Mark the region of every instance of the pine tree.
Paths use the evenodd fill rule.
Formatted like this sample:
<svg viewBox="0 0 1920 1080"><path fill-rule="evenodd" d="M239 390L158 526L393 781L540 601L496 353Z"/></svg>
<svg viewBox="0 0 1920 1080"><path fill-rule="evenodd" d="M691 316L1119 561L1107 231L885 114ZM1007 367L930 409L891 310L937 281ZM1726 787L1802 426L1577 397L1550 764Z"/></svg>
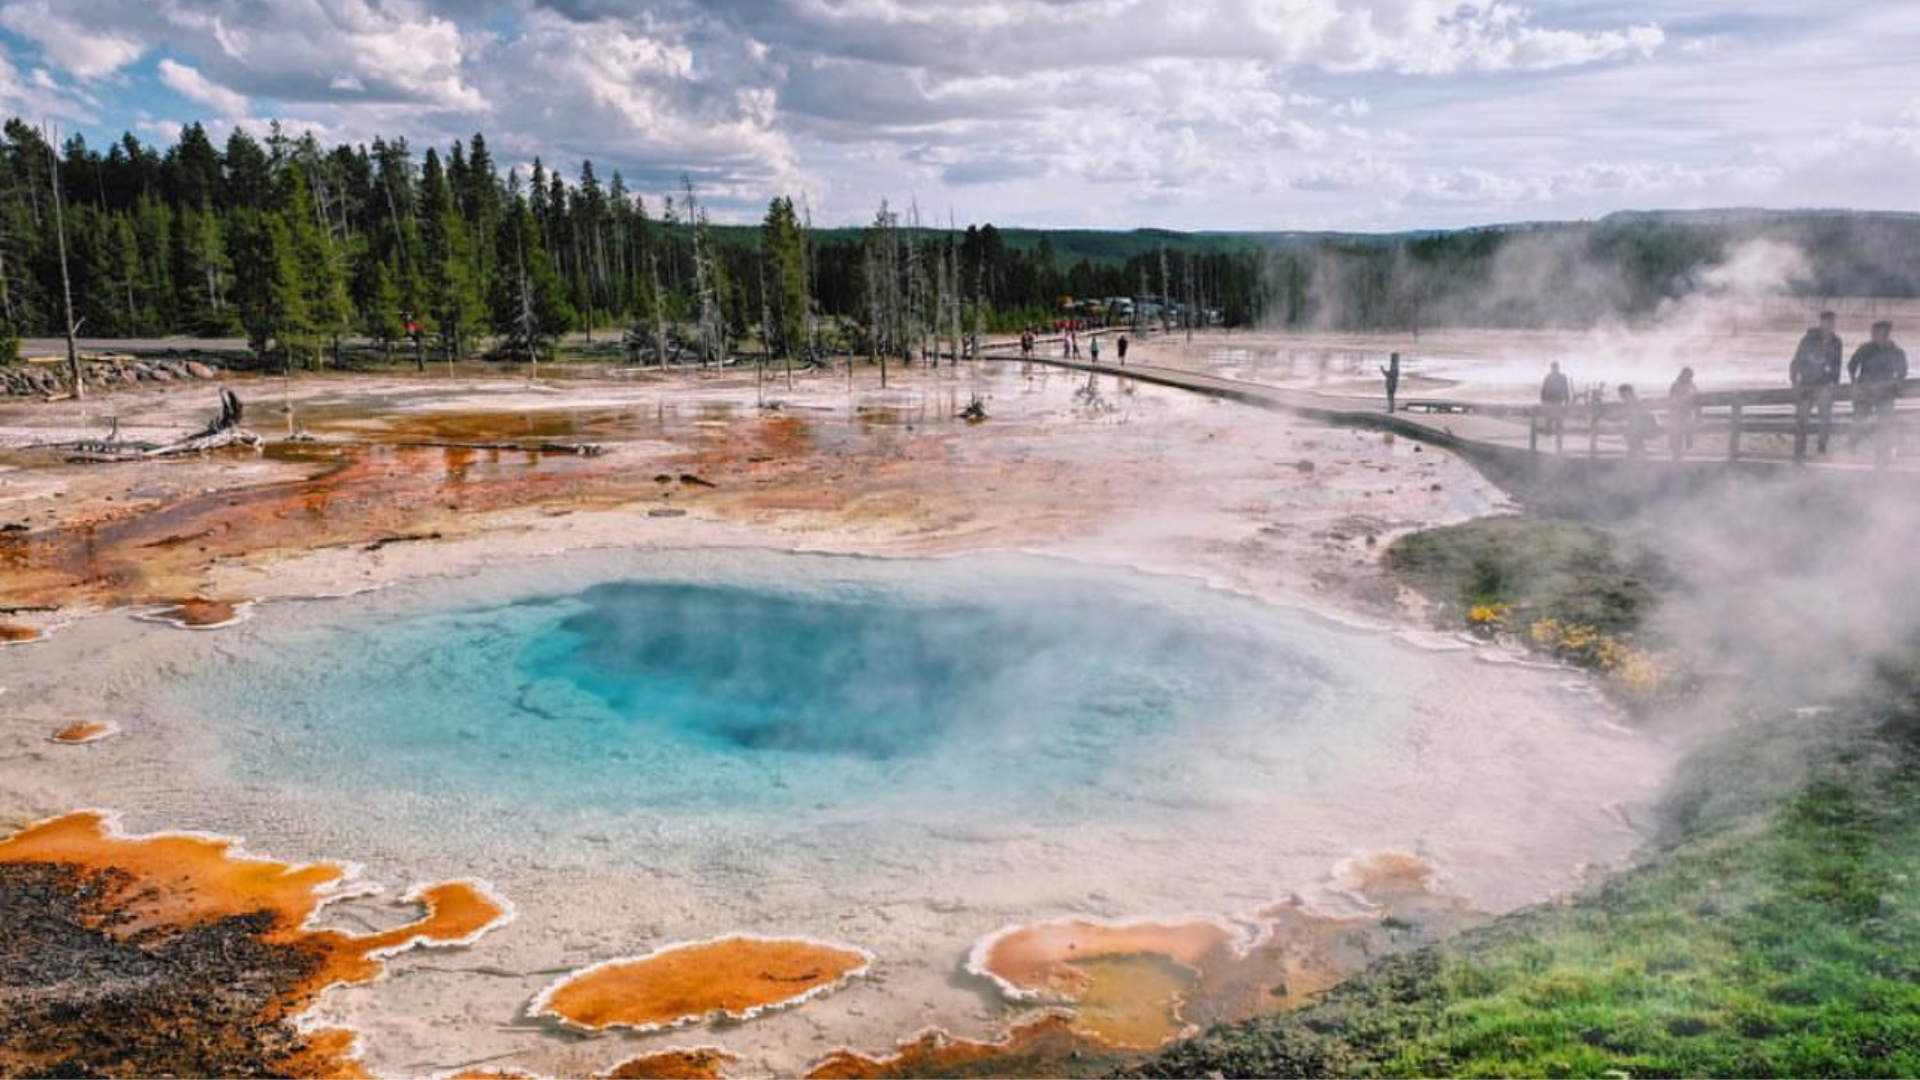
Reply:
<svg viewBox="0 0 1920 1080"><path fill-rule="evenodd" d="M490 315L494 331L503 338L505 350L527 362L535 362L546 343L565 331L573 316L566 303L566 288L539 241L537 226L529 207L518 199L506 206L494 245L501 260L489 299Z"/></svg>
<svg viewBox="0 0 1920 1080"><path fill-rule="evenodd" d="M188 209L175 214L172 220L173 308L176 314L172 329L193 334L220 336L231 332L236 324L228 299L229 263L219 215L210 211Z"/></svg>
<svg viewBox="0 0 1920 1080"><path fill-rule="evenodd" d="M233 299L254 354L264 359L271 351L278 351L283 371L292 364L292 338L305 332L307 323L300 269L295 260L282 216L253 209L234 213L229 245L235 276Z"/></svg>
<svg viewBox="0 0 1920 1080"><path fill-rule="evenodd" d="M243 129L236 128L228 139L224 156L223 207L227 209L265 209L269 204L272 193L272 168L267 152Z"/></svg>
<svg viewBox="0 0 1920 1080"><path fill-rule="evenodd" d="M296 330L301 335L313 335L315 340L301 343L309 363L317 364L322 353L319 343L321 339L331 340L338 360L338 337L348 328L352 310L346 287L344 258L329 232L322 225L312 197L307 168L297 162L289 166L282 175L279 214L294 264L299 270L298 285L303 316Z"/></svg>
<svg viewBox="0 0 1920 1080"><path fill-rule="evenodd" d="M478 332L485 310L476 291L470 268L470 239L436 152L429 148L424 160L420 189L421 201L422 279L426 309L432 320L446 360L450 363L464 353Z"/></svg>
<svg viewBox="0 0 1920 1080"><path fill-rule="evenodd" d="M765 307L768 311L770 337L767 345L772 352L789 360L803 354L806 341L806 322L808 310L806 241L791 199L782 197L771 201L762 229L762 244L767 272Z"/></svg>
<svg viewBox="0 0 1920 1080"><path fill-rule="evenodd" d="M357 303L361 331L382 347L384 357L391 361L395 344L406 334L402 311L402 297L384 261L366 250L361 257L360 267L354 276L359 292Z"/></svg>

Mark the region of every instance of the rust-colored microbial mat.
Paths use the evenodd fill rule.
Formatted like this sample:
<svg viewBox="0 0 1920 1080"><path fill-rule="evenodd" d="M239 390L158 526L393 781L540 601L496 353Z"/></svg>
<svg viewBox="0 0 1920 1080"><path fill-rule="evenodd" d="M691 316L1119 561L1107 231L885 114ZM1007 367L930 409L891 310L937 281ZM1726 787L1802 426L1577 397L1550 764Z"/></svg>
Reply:
<svg viewBox="0 0 1920 1080"><path fill-rule="evenodd" d="M818 1062L808 1073L809 1080L882 1080L886 1078L943 1077L1057 1077L1106 1075L1135 1057L1077 1029L1068 1015L1048 1013L1014 1026L1005 1039L992 1042L957 1039L938 1031L930 1031L902 1044L890 1056L870 1057L851 1050L837 1050Z"/></svg>
<svg viewBox="0 0 1920 1080"><path fill-rule="evenodd" d="M296 1021L330 985L368 981L382 969L378 959L412 947L466 944L512 917L508 906L475 881L418 887L405 898L425 909L420 919L387 931L358 935L308 925L325 903L354 893L347 868L331 863L296 865L245 855L231 839L193 834L121 835L104 814L88 811L43 821L0 841L0 1017L0 1075L87 1073L150 1075L274 1074L296 1076L361 1076L349 1031L302 1031Z"/></svg>
<svg viewBox="0 0 1920 1080"><path fill-rule="evenodd" d="M733 1055L712 1046L683 1049L671 1049L642 1055L622 1061L603 1073L596 1074L595 1080L720 1080L725 1065L735 1059Z"/></svg>
<svg viewBox="0 0 1920 1080"><path fill-rule="evenodd" d="M169 602L143 616L151 621L163 622L184 629L215 629L233 625L245 619L251 605L245 602L196 598L188 598Z"/></svg>
<svg viewBox="0 0 1920 1080"><path fill-rule="evenodd" d="M31 627L16 624L0 623L0 644L9 644L31 642L39 639L41 635L39 631Z"/></svg>
<svg viewBox="0 0 1920 1080"><path fill-rule="evenodd" d="M806 940L730 936L708 941L669 946L642 957L605 962L568 975L539 994L528 1008L533 1015L554 1018L572 1027L595 1031L617 1027L649 1032L693 1022L712 1016L745 1019L831 990L866 971L871 957L859 950Z"/></svg>
<svg viewBox="0 0 1920 1080"><path fill-rule="evenodd" d="M1350 915L1316 910L1296 899L1263 909L1243 919L1253 933L1245 936L1228 923L1206 919L1121 922L1070 920L1006 929L979 942L969 959L968 970L993 980L1010 999L1050 1001L1070 1008L1065 1024L1114 1048L1151 1050L1196 1028L1303 1005L1384 954L1423 944L1476 923L1480 917L1461 901L1435 890L1438 869L1419 856L1391 851L1359 854L1336 869L1332 885L1360 907Z"/></svg>
<svg viewBox="0 0 1920 1080"><path fill-rule="evenodd" d="M100 741L116 734L119 730L117 725L107 721L89 720L69 724L59 729L50 736L51 740L58 743L70 745L82 745Z"/></svg>
<svg viewBox="0 0 1920 1080"><path fill-rule="evenodd" d="M1130 1047L1153 1047L1180 1035L1188 1025L1180 1014L1181 1001L1207 966L1221 966L1232 959L1239 934L1213 921L1106 923L1083 921L1048 923L1001 932L981 942L969 962L970 970L993 979L1011 998L1060 1000L1077 1006L1075 1025L1116 1045Z"/></svg>

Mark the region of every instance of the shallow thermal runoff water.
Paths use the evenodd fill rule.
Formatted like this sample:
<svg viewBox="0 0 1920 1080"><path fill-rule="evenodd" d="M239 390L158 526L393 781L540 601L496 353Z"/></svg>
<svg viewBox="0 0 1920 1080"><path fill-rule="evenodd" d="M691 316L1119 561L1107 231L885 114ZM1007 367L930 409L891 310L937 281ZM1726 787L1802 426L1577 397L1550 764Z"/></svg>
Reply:
<svg viewBox="0 0 1920 1080"><path fill-rule="evenodd" d="M26 794L52 811L86 804L127 810L135 826L220 829L281 856L358 858L393 877L482 876L514 901L522 918L485 947L491 976L445 968L337 995L332 1007L367 1032L377 1067L439 1064L442 1047L508 1052L552 1036L511 1023L544 972L732 931L810 935L872 950L880 980L728 1033L725 1042L783 1071L799 1067L828 1040L878 1049L926 1024L984 1034L997 1015L992 990L958 973L971 942L1003 925L1065 915L1237 914L1322 886L1341 859L1372 850L1413 851L1437 863L1455 890L1493 910L1573 885L1584 863L1623 858L1638 841L1622 810L1650 797L1664 773L1665 751L1611 722L1608 710L1564 673L1482 662L1472 651L1437 652L1184 580L1020 556L894 560L730 551L576 555L343 599L265 605L239 628L196 635L111 616L71 627L28 657L0 656L0 679L47 715L112 715L126 729L83 769L55 759Z"/></svg>

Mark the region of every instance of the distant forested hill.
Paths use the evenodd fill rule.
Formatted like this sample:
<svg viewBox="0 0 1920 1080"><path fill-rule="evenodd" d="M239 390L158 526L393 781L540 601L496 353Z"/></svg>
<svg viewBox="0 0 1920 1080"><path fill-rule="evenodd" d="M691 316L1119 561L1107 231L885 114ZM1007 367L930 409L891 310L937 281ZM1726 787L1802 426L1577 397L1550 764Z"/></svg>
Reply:
<svg viewBox="0 0 1920 1080"><path fill-rule="evenodd" d="M580 325L648 327L658 336L697 322L703 343L758 337L788 351L825 327L842 347L901 346L934 326L1002 330L1054 318L1062 298L1157 297L1174 310L1209 309L1229 323L1364 329L1443 324L1568 325L1644 317L1693 292L1912 297L1920 294L1920 215L1748 210L1618 214L1596 222L1523 224L1390 234L1045 230L978 224L955 230L915 224L883 206L867 228L810 229L777 192L762 226L712 225L692 189L644 201L614 172L603 180L588 163L570 177L536 163L527 175L497 169L483 137L417 152L404 139L328 147L274 128L261 140L239 129L217 147L197 123L163 151L129 136L101 149L76 136L53 148L26 122L10 120L0 143L0 334L57 335L65 323L61 251L83 333L94 336L247 335L261 351L314 352L346 335L390 344L414 336L451 355L506 341L524 349Z"/></svg>

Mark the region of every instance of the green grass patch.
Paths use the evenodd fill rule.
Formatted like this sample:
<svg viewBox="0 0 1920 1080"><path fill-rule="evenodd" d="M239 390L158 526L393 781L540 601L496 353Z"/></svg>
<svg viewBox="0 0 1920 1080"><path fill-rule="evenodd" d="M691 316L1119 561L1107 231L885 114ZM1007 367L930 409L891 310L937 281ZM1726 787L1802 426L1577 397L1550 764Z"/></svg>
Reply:
<svg viewBox="0 0 1920 1080"><path fill-rule="evenodd" d="M1543 619L1588 626L1619 636L1638 632L1654 608L1661 590L1674 586L1673 578L1653 551L1599 527L1571 520L1503 516L1410 534L1388 549L1387 568L1444 610L1462 619L1475 607L1505 606L1516 626Z"/></svg>
<svg viewBox="0 0 1920 1080"><path fill-rule="evenodd" d="M1143 1070L1151 1076L1913 1076L1920 1075L1920 660L1886 667L1877 690L1834 714L1747 718L1688 761L1667 809L1671 833L1656 854L1568 903L1529 909L1443 945L1386 959L1308 1008L1217 1028L1157 1056Z"/></svg>
<svg viewBox="0 0 1920 1080"><path fill-rule="evenodd" d="M1656 551L1624 534L1584 522L1553 518L1507 517L1483 519L1406 536L1387 551L1386 566L1396 577L1434 603L1441 624L1462 625L1486 637L1506 636L1528 647L1606 676L1611 690L1622 703L1637 707L1678 698L1696 684L1686 658L1659 643L1647 629L1661 596L1679 585Z"/></svg>

